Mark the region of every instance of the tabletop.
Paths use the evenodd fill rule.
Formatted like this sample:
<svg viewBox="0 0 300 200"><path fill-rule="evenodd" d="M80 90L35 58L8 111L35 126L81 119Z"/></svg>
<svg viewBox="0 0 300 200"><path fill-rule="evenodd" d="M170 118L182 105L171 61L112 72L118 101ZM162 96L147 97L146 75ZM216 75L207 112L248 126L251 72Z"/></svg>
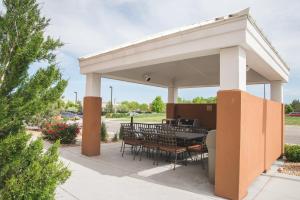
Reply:
<svg viewBox="0 0 300 200"><path fill-rule="evenodd" d="M206 134L200 133L196 133L182 132L178 132L176 133L175 133L177 138L181 139L188 140L200 139L206 136Z"/></svg>

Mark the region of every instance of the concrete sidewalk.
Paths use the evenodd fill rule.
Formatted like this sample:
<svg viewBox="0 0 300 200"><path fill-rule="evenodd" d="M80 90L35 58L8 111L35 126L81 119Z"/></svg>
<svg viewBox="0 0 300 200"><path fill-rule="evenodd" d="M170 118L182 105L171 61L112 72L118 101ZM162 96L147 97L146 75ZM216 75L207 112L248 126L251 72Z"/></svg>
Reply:
<svg viewBox="0 0 300 200"><path fill-rule="evenodd" d="M102 199L117 200L121 199L126 200L151 200L155 199L162 200L175 200L218 199L222 199L214 195L214 187L209 183L206 176L207 172L203 169L199 163L190 163L186 166L178 165L175 171L172 170L172 166L162 160L158 166L154 166L151 159L143 157L142 161L132 159L132 155L128 153L122 158L119 151L120 143L102 144L102 153L101 157L88 157L80 155L80 146L66 147L61 147L61 158L67 164L72 171L72 175L68 181L57 189L56 199L62 200L63 199L67 200L78 199L85 200ZM250 188L246 199L300 199L300 178L298 177L278 174L276 170L280 163L275 163L269 172L258 177Z"/></svg>

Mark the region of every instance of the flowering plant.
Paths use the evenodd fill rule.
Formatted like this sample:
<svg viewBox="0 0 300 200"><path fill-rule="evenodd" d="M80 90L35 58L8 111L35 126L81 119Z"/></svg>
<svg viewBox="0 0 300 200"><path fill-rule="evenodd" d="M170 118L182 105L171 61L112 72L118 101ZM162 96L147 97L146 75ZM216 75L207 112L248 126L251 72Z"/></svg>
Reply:
<svg viewBox="0 0 300 200"><path fill-rule="evenodd" d="M49 124L45 124L44 128L42 129L42 133L43 133L45 138L52 141L60 140L61 143L66 144L75 143L76 139L76 137L80 131L80 129L77 124L56 123L55 123L47 123Z"/></svg>

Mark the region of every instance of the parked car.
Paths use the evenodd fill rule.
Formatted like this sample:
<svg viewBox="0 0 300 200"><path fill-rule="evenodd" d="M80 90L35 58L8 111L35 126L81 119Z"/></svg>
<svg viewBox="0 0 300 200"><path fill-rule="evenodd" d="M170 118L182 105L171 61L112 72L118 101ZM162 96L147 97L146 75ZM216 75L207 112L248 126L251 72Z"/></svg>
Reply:
<svg viewBox="0 0 300 200"><path fill-rule="evenodd" d="M72 112L68 111L64 111L66 112L61 112L61 116L64 118L76 118L74 117L82 118L82 115Z"/></svg>
<svg viewBox="0 0 300 200"><path fill-rule="evenodd" d="M289 116L296 117L300 117L300 112L292 112L287 115Z"/></svg>

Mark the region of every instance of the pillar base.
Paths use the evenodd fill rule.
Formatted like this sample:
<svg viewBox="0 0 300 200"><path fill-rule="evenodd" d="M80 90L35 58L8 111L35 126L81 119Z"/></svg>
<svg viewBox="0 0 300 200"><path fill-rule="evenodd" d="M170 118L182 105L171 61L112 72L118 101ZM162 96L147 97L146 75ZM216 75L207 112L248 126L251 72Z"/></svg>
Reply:
<svg viewBox="0 0 300 200"><path fill-rule="evenodd" d="M87 96L89 97L84 97L83 112L84 110L83 119L82 144L81 151L82 155L91 156L95 156L100 155L100 139L101 121L102 101L101 97L93 97Z"/></svg>

